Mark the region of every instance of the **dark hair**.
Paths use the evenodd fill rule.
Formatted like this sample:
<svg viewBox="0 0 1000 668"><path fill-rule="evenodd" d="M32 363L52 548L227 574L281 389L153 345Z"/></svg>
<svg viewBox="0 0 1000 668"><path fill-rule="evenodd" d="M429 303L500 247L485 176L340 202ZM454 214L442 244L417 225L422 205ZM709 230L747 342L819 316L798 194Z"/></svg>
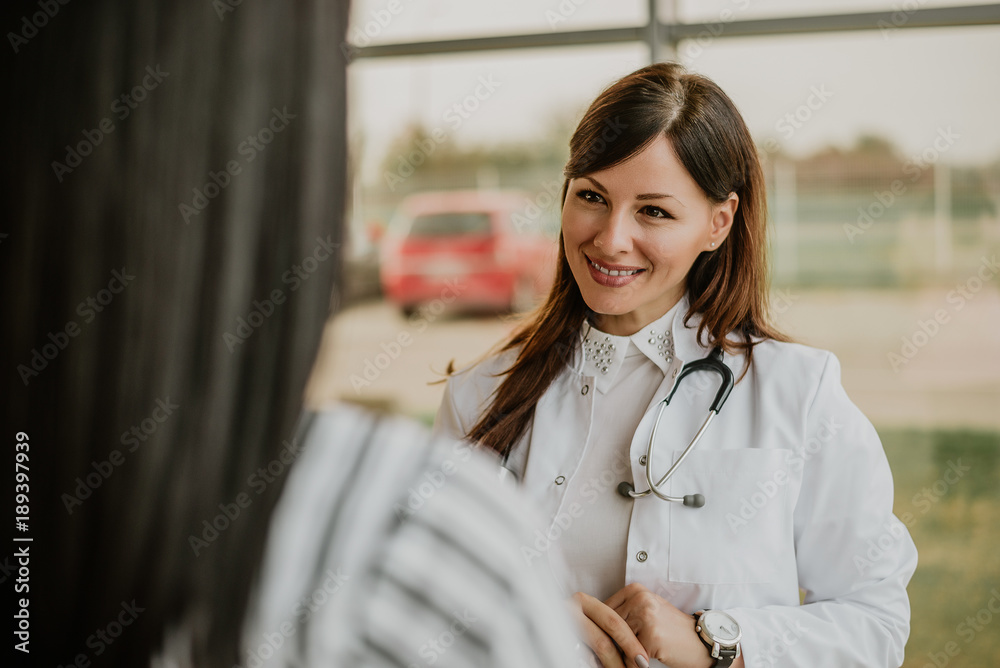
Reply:
<svg viewBox="0 0 1000 668"><path fill-rule="evenodd" d="M264 490L248 486L248 477L278 459L284 442L292 440L307 378L330 310L330 289L340 261L334 253L299 285L291 288L282 277L323 243L339 245L346 184L344 37L349 3L206 3L201 0L99 0L83 5L48 2L60 13L47 19L35 3L8 3L5 23L19 34L11 69L13 103L4 104L3 200L6 204L2 253L5 352L9 357L2 410L9 440L19 431L28 436L30 481L30 557L30 647L33 665L73 664L82 654L96 666L144 666L173 624L184 624L195 666L230 666L236 664L239 632L271 510L285 475L274 477ZM288 122L250 162L240 148L280 126L276 113ZM208 522L210 543L195 555L190 537L204 540ZM123 614L128 628L107 631Z"/></svg>
<svg viewBox="0 0 1000 668"><path fill-rule="evenodd" d="M687 293L690 305L683 322L700 313L699 341L722 346L727 353L743 351L748 355L744 375L752 360L753 345L763 338L786 340L769 322L765 184L755 144L735 105L715 83L674 63L659 63L634 72L606 88L590 106L570 140L570 157L564 171L563 202L571 180L617 165L643 150L658 136L665 135L684 166L712 203L722 203L734 192L740 199L730 234L717 251L700 253L687 276ZM519 349L518 357L506 374L488 410L468 434L470 438L497 452L505 452L523 435L533 415L535 404L566 364L565 351L571 351L588 310L570 270L561 237L556 279L544 305L504 343L502 350Z"/></svg>

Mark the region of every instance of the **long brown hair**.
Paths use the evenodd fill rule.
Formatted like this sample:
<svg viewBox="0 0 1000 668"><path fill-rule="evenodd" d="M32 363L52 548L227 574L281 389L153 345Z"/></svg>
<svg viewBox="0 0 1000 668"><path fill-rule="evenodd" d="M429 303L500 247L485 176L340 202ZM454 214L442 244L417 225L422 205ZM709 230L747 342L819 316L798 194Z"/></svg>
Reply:
<svg viewBox="0 0 1000 668"><path fill-rule="evenodd" d="M97 0L85 8L52 6L61 13L22 42L10 78L16 104L3 104L3 128L11 130L0 172L0 198L5 204L0 273L4 352L10 354L0 411L9 441L19 429L30 442L32 569L30 623L37 636L26 665L52 666L85 656L95 667L148 666L161 648L182 665L229 668L241 660L241 638L274 507L288 474L268 477L266 489L248 483L260 471L296 452L295 434L303 393L330 310L331 288L342 267L339 252L331 253L299 287L290 289L282 276L322 245L341 245L347 186L346 86L348 2L231 3L212 20L203 0ZM278 113L289 123L264 150L244 160L236 149L248 136L263 133ZM125 631L94 643L127 610L132 616ZM20 21L25 3L4 3L5 26ZM113 96L131 91L133 112Z"/></svg>
<svg viewBox="0 0 1000 668"><path fill-rule="evenodd" d="M673 63L657 63L634 72L606 88L590 106L570 140L570 157L564 171L563 202L570 180L612 167L639 153L661 133L669 139L680 161L713 204L724 202L734 192L740 199L730 234L717 251L700 253L687 276L687 294L690 306L683 322L700 313L697 340L720 346L728 353L745 352L744 375L752 360L753 346L762 339L788 340L769 322L765 185L755 144L734 103L714 82ZM561 236L555 283L544 304L503 344L501 351L520 349L516 360L508 371L488 409L467 437L503 455L523 434L533 418L535 405L566 364L588 310L570 270Z"/></svg>

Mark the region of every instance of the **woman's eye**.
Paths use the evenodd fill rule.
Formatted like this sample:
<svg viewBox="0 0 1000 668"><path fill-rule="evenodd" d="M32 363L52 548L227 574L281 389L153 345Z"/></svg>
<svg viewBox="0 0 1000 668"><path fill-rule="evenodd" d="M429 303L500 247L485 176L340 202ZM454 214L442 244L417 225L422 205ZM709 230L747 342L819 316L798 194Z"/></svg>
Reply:
<svg viewBox="0 0 1000 668"><path fill-rule="evenodd" d="M646 206L643 210L646 215L650 217L657 218L674 218L668 212L659 207L653 206Z"/></svg>
<svg viewBox="0 0 1000 668"><path fill-rule="evenodd" d="M603 197L599 194L591 190L582 190L577 193L577 196L584 201L588 203L604 203Z"/></svg>

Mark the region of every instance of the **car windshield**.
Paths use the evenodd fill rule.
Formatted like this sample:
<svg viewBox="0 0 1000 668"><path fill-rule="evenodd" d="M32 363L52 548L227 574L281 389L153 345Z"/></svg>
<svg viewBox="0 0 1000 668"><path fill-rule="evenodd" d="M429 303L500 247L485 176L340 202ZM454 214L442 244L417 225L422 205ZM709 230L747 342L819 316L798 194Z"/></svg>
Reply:
<svg viewBox="0 0 1000 668"><path fill-rule="evenodd" d="M409 231L409 237L431 237L473 235L485 235L491 233L490 214L483 212L450 212L419 215L413 221Z"/></svg>

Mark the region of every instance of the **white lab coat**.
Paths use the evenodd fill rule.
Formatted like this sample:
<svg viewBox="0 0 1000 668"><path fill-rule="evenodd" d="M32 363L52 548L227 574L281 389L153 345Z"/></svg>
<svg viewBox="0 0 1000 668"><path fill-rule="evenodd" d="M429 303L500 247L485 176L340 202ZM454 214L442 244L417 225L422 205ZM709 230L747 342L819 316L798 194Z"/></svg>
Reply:
<svg viewBox="0 0 1000 668"><path fill-rule="evenodd" d="M892 514L894 484L877 432L841 388L839 363L833 354L796 344L765 341L755 347L753 364L702 439L668 483L668 495L703 493L706 506L694 509L650 496L636 500L629 525L625 583L639 582L683 610L720 609L735 617L743 629L742 647L747 667L805 666L838 668L900 666L909 629L910 613L906 587L917 563L916 549L905 526ZM538 403L532 425L511 456L509 466L519 472L523 488L551 524L548 536L555 547L565 522L586 519L585 509L565 507L566 480L575 475L589 437L594 396L594 378L580 374L579 347ZM508 351L450 377L435 424L438 433L462 439L479 418L515 355ZM701 425L718 386L716 376L698 372L685 378L661 420L653 455L658 480ZM696 339L697 318L683 326L684 302L674 323L675 360L637 427L630 449L631 473L638 490L647 489L641 458L645 453L658 401L667 395L682 364L710 354ZM739 378L745 358L726 355L725 361ZM610 471L598 483L619 484ZM524 552L549 547L542 539Z"/></svg>

